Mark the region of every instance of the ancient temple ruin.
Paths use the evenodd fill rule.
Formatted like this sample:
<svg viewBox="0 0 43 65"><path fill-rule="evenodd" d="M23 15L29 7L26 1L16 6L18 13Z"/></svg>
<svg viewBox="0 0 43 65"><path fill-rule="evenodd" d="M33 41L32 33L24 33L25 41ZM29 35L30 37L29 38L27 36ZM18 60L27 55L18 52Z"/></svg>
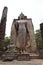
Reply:
<svg viewBox="0 0 43 65"><path fill-rule="evenodd" d="M29 53L27 52L32 52L36 51L36 45L34 33L34 29L33 25L32 20L31 18L27 18L27 16L25 16L22 12L18 17L18 19L14 19L12 24L11 31L11 45L14 45L14 51L20 52L24 52L22 53L26 52Z"/></svg>
<svg viewBox="0 0 43 65"><path fill-rule="evenodd" d="M5 6L2 13L2 17L0 23L0 51L3 51L4 41L5 34L6 24L7 16L7 12L8 8L6 7Z"/></svg>

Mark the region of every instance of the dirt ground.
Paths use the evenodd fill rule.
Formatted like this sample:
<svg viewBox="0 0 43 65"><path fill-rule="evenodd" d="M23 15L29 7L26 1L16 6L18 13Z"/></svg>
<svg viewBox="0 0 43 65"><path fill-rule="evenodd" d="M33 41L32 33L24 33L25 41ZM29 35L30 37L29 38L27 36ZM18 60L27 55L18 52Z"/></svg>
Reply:
<svg viewBox="0 0 43 65"><path fill-rule="evenodd" d="M0 61L0 65L43 65L43 59L32 59L29 61L18 61L16 60L4 62Z"/></svg>

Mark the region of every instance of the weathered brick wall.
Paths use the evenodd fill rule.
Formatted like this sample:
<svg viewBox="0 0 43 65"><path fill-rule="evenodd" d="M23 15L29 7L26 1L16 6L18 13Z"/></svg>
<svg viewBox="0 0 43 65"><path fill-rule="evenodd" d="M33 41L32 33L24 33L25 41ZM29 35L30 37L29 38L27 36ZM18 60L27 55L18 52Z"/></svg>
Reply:
<svg viewBox="0 0 43 65"><path fill-rule="evenodd" d="M33 49L30 51L34 51L32 52L36 51L36 44L34 32L34 27L32 21L32 19L28 19L27 22L27 27L29 32L30 38L31 49Z"/></svg>

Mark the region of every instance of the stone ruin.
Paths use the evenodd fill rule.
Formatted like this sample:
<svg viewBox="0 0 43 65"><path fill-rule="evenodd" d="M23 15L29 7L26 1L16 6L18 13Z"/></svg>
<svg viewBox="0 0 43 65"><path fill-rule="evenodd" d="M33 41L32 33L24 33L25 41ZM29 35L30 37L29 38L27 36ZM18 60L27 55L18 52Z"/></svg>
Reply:
<svg viewBox="0 0 43 65"><path fill-rule="evenodd" d="M41 23L40 26L41 35L42 45L42 49L40 49L39 54L40 58L43 59L43 23Z"/></svg>
<svg viewBox="0 0 43 65"><path fill-rule="evenodd" d="M34 33L34 29L33 25L32 20L31 18L27 18L27 16L26 16L22 13L21 13L18 18L19 19L14 19L12 24L11 31L11 38L10 42L11 40L11 45L14 45L14 49L13 47L14 52L24 53L25 55L25 53L34 52L36 51L36 45Z"/></svg>
<svg viewBox="0 0 43 65"><path fill-rule="evenodd" d="M2 13L2 17L0 23L0 51L3 51L4 43L5 32L6 26L7 14L7 12L8 8L6 7L5 6Z"/></svg>
<svg viewBox="0 0 43 65"><path fill-rule="evenodd" d="M24 60L22 59L26 60L29 60L30 56L29 57L29 53L34 52L36 52L36 45L34 33L34 29L33 25L32 20L31 18L27 18L27 16L25 16L22 12L18 17L18 19L14 19L11 27L11 31L10 42L9 49L4 53L5 55L4 59L6 56L7 58L10 57L11 59L11 57L16 59L17 61L17 59ZM6 7L4 7L1 20L0 25L0 51L3 51L4 43L5 32L6 24L7 16L7 12L8 8ZM36 57L35 55L34 57ZM8 53L8 54L7 55L7 53Z"/></svg>
<svg viewBox="0 0 43 65"><path fill-rule="evenodd" d="M40 26L41 34L42 42L43 44L43 23L41 23Z"/></svg>
<svg viewBox="0 0 43 65"><path fill-rule="evenodd" d="M34 33L34 27L32 21L32 19L31 18L27 18L27 16L25 16L22 12L18 17L18 19L14 19L11 27L11 31L10 42L9 49L6 51L5 51L4 55L5 53L5 57L10 57L11 59L11 57L17 60L28 60L32 58L32 59L35 58L43 58L43 49L39 51L41 52L39 54L35 54L32 52L36 52L37 51L36 46L35 38ZM4 43L5 31L6 27L7 15L8 8L6 7L4 7L2 14L1 20L0 23L0 54L2 55L1 51L5 50L3 49L4 45ZM42 46L43 44L43 23L41 23L40 26L41 33L42 41ZM34 56L31 56L31 51L32 53L32 55ZM8 54L7 55L7 53L8 53Z"/></svg>

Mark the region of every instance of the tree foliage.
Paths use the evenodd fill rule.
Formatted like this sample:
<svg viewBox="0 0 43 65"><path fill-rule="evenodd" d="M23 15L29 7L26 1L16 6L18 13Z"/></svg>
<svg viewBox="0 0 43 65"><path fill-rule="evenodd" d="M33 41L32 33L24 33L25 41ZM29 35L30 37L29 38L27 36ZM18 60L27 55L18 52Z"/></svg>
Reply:
<svg viewBox="0 0 43 65"><path fill-rule="evenodd" d="M35 37L36 41L37 49L42 49L43 48L42 43L41 35L41 31L40 30L36 30Z"/></svg>
<svg viewBox="0 0 43 65"><path fill-rule="evenodd" d="M4 44L6 48L10 43L10 41L9 37L5 37Z"/></svg>

